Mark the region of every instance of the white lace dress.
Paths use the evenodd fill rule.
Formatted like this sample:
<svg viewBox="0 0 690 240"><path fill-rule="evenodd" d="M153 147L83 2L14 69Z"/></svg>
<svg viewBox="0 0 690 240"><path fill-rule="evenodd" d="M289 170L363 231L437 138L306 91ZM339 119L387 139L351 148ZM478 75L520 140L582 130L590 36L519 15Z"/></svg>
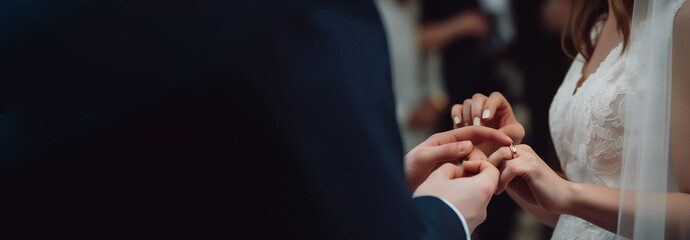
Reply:
<svg viewBox="0 0 690 240"><path fill-rule="evenodd" d="M624 126L624 111L626 96L631 76L626 68L627 54L621 55L622 43L614 48L600 65L597 70L588 77L573 96L573 92L580 78L584 63L583 56L578 56L573 62L562 84L555 95L549 111L550 128L555 148L563 170L571 181L601 185L618 189L620 180ZM580 218L565 214L561 215L553 233L552 239L613 239L614 234Z"/></svg>

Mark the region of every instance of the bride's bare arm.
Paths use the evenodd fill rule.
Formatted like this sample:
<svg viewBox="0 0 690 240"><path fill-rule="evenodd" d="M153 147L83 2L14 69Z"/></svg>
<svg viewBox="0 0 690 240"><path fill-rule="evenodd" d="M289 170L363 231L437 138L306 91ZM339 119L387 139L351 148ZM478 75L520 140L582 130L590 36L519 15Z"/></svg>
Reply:
<svg viewBox="0 0 690 240"><path fill-rule="evenodd" d="M690 222L690 174L686 174L690 171L690 149L687 144L690 144L690 125L687 123L690 118L690 69L688 66L688 60L690 60L690 28L690 5L686 2L677 13L674 24L672 80L671 117L671 137L670 141L671 145L671 156L680 193L672 193L667 196L667 219L666 230L668 238L675 239L687 238L690 237L690 228L687 227Z"/></svg>
<svg viewBox="0 0 690 240"><path fill-rule="evenodd" d="M617 233L618 216L620 199L620 191L616 189L594 184L576 183L571 183L568 188L570 196L563 213L579 217L611 232Z"/></svg>

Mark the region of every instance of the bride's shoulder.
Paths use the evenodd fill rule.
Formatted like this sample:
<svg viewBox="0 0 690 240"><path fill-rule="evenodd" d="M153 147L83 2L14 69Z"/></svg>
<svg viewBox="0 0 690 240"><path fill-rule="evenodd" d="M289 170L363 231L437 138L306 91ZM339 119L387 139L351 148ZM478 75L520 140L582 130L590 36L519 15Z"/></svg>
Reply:
<svg viewBox="0 0 690 240"><path fill-rule="evenodd" d="M690 29L690 2L683 0L684 2L677 11L675 17L673 25L674 30L674 41L686 42L690 39L690 35L688 29Z"/></svg>
<svg viewBox="0 0 690 240"><path fill-rule="evenodd" d="M684 24L685 26L689 26L686 24L690 24L690 5L688 1L684 1L684 2L678 10L676 14L675 20L675 24Z"/></svg>
<svg viewBox="0 0 690 240"><path fill-rule="evenodd" d="M673 34L672 39L674 46L673 50L674 52L674 58L680 57L686 59L684 58L690 57L690 48L687 47L685 43L690 42L690 2L683 0L684 1L683 5L677 10L673 25Z"/></svg>

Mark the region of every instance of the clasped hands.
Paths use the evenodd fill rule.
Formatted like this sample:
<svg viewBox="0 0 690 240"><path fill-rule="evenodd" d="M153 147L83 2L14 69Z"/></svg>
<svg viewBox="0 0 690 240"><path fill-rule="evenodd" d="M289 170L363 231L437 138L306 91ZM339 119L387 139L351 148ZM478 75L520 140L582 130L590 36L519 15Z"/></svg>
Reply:
<svg viewBox="0 0 690 240"><path fill-rule="evenodd" d="M554 213L563 213L567 209L568 189L570 182L560 177L527 145L518 145L524 136L524 128L518 123L508 102L500 93L494 92L488 97L481 94L475 94L472 99L468 99L462 104L457 104L451 109L455 129L433 135L409 152L405 157L405 171L408 184L414 196L423 196L427 195L439 197L453 204L461 213L465 219L471 232L485 220L487 206L493 194L499 194L506 190L514 197L519 197L529 203ZM515 144L518 154L514 159L508 145Z"/></svg>

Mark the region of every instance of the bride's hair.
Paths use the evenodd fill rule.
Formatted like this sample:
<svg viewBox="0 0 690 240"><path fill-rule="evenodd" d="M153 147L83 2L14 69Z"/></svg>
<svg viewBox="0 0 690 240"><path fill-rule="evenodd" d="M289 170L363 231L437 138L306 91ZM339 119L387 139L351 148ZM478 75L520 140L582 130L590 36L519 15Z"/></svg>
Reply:
<svg viewBox="0 0 690 240"><path fill-rule="evenodd" d="M564 28L562 36L562 46L564 53L573 59L578 52L584 57L586 61L589 61L594 51L594 46L591 39L591 33L595 25L604 14L608 13L608 4L606 0L572 0L572 11L566 28ZM630 36L630 21L632 14L633 0L612 0L613 13L617 21L617 28L622 33L624 38L623 45L623 49L626 50ZM566 38L569 34L576 54L571 53L566 46Z"/></svg>

